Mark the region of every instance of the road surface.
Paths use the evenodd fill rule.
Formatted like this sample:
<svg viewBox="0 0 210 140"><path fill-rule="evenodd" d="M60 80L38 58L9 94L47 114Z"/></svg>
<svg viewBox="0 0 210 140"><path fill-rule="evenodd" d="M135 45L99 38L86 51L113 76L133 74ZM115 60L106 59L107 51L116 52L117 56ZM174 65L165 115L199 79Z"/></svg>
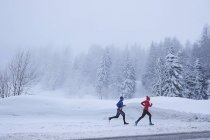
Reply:
<svg viewBox="0 0 210 140"><path fill-rule="evenodd" d="M111 137L101 138L97 138L79 139L82 140L193 140L191 139L198 140L210 140L210 131L203 131L201 132L195 132L177 133L164 134L148 135L131 136L117 137ZM13 133L15 134L0 135L0 140L71 140L73 139L69 133ZM79 137L79 134L78 135Z"/></svg>
<svg viewBox="0 0 210 140"><path fill-rule="evenodd" d="M202 132L194 132L178 133L163 134L151 135L146 135L134 136L118 137L103 138L87 139L82 139L85 140L187 140L191 139L198 140L210 140L210 131L204 131Z"/></svg>

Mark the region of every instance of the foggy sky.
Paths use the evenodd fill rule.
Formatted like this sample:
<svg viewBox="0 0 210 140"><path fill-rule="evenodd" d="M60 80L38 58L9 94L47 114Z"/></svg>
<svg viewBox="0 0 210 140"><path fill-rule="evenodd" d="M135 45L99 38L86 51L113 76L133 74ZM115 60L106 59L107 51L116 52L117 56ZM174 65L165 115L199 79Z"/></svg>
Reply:
<svg viewBox="0 0 210 140"><path fill-rule="evenodd" d="M107 45L112 44L120 47L123 46L136 43L144 47L148 47L152 40L157 41L164 39L164 37L172 37L176 36L183 43L187 40L194 41L198 39L204 24L210 23L210 0L0 0L0 45L1 57L9 54L10 50L14 50L20 48L53 46L60 47L66 47L70 46L73 50L79 52L86 49L93 44Z"/></svg>

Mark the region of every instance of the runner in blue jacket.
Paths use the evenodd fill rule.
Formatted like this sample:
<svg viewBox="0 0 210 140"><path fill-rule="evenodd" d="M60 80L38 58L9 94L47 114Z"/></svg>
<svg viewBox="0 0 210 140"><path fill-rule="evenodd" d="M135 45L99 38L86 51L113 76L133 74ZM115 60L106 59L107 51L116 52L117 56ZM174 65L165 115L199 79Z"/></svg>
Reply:
<svg viewBox="0 0 210 140"><path fill-rule="evenodd" d="M117 107L117 111L116 116L110 117L109 116L109 121L114 118L118 118L120 114L124 117L123 118L124 124L130 124L126 122L125 119L125 114L122 110L125 105L124 106L123 101L124 99L121 95L120 100L116 105Z"/></svg>

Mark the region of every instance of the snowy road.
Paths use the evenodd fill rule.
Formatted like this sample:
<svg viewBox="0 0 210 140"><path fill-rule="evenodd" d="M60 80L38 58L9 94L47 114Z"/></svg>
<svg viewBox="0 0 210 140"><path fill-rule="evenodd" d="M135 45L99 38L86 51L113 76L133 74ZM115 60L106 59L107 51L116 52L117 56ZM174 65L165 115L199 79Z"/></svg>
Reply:
<svg viewBox="0 0 210 140"><path fill-rule="evenodd" d="M121 137L104 138L97 138L97 140L187 140L191 139L198 140L210 140L210 131L205 131L201 132L195 132L179 133L162 134L154 135L133 136ZM92 139L82 139L85 140L94 140Z"/></svg>
<svg viewBox="0 0 210 140"><path fill-rule="evenodd" d="M79 139L82 140L140 140L138 139L145 140L188 140L192 139L197 140L210 140L210 131L204 131L202 132L195 132L177 133L164 134L146 135L133 136L115 137L111 137L97 138ZM13 134L5 136L0 138L0 140L40 140L68 140L72 139L71 136L71 134L67 133L53 133L55 134L49 133L15 133L17 134Z"/></svg>

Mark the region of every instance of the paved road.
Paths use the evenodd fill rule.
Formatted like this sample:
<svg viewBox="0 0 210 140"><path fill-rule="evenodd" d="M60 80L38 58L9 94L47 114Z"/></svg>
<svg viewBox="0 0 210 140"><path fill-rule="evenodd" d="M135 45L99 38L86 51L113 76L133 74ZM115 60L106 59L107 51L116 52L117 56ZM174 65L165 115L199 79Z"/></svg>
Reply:
<svg viewBox="0 0 210 140"><path fill-rule="evenodd" d="M149 135L135 136L118 137L103 138L87 139L82 139L85 140L97 140L95 139L100 140L187 140L191 139L198 140L210 140L210 131L205 131L201 132L195 132L179 133L162 134L153 135Z"/></svg>
<svg viewBox="0 0 210 140"><path fill-rule="evenodd" d="M132 136L121 137L117 137L101 138L82 139L80 140L193 140L210 140L210 131L205 131L201 132L197 132L179 133L164 134L150 135ZM68 133L61 133L63 134L57 133L50 134L44 133L17 133L13 134L9 134L4 136L0 136L0 140L70 140L72 139L71 136L70 137Z"/></svg>

